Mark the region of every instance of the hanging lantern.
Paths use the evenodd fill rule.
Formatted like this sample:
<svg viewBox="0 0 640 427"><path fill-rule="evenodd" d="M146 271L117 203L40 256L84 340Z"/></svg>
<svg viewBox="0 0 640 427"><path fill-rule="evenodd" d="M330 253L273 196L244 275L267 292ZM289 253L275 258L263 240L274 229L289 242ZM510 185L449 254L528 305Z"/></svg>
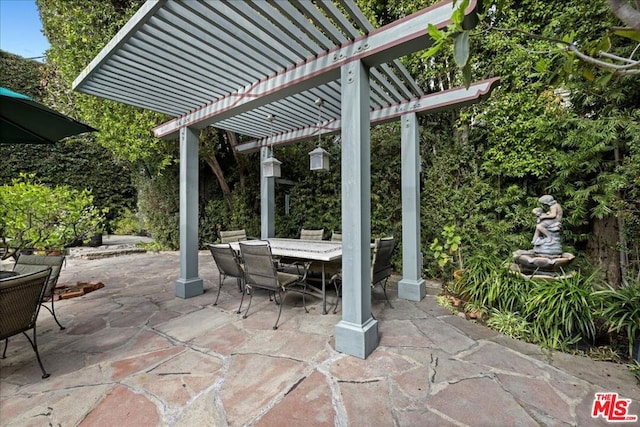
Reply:
<svg viewBox="0 0 640 427"><path fill-rule="evenodd" d="M264 177L272 177L276 178L281 176L281 166L282 162L281 162L274 157L273 156L272 152L269 157L262 162L262 169Z"/></svg>
<svg viewBox="0 0 640 427"><path fill-rule="evenodd" d="M321 114L321 108L324 103L322 99L318 98L315 103L318 107L318 145L315 149L308 153L310 157L310 171L329 171L329 153L320 146L320 131L322 119Z"/></svg>
<svg viewBox="0 0 640 427"><path fill-rule="evenodd" d="M283 164L273 156L273 147L271 144L269 157L265 159L262 163L262 172L264 177L271 178L271 177L276 178L281 176L281 169L280 165ZM267 117L267 119L270 123L270 137L273 137L273 122L276 116L270 113Z"/></svg>
<svg viewBox="0 0 640 427"><path fill-rule="evenodd" d="M315 171L329 171L329 153L321 147L319 146L307 154L310 156L310 170Z"/></svg>

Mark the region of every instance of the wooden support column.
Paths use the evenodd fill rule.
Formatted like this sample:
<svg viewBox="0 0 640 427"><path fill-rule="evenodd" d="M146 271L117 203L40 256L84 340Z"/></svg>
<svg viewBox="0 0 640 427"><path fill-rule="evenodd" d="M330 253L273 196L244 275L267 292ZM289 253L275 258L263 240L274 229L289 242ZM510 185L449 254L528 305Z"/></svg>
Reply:
<svg viewBox="0 0 640 427"><path fill-rule="evenodd" d="M346 118L342 123L342 246L343 250L342 267L342 320L335 326L335 346L337 351L365 359L378 346L378 322L371 316L371 234L370 230L371 215L370 131L369 116L370 102L368 69L361 61L357 60L348 63L341 67L342 105L341 117Z"/></svg>
<svg viewBox="0 0 640 427"><path fill-rule="evenodd" d="M261 208L261 238L264 239L275 237L275 177L264 177L262 169L262 162L269 157L270 149L267 147L262 147L260 154L260 186Z"/></svg>
<svg viewBox="0 0 640 427"><path fill-rule="evenodd" d="M203 293L203 281L198 274L198 171L199 167L198 154L199 145L198 140L199 130L183 126L180 130L180 274L175 286L175 293L178 298L189 298Z"/></svg>
<svg viewBox="0 0 640 427"><path fill-rule="evenodd" d="M402 204L402 240L403 276L398 285L398 297L413 301L420 301L426 294L425 280L421 277L422 273L421 233L420 220L420 164L419 135L416 113L409 113L401 116L401 168Z"/></svg>

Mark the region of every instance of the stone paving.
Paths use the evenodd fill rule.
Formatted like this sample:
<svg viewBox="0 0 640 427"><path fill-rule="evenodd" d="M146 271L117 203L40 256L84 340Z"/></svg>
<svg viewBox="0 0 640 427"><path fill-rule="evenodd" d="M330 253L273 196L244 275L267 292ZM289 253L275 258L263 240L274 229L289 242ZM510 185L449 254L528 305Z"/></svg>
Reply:
<svg viewBox="0 0 640 427"><path fill-rule="evenodd" d="M102 281L106 287L80 297L56 302L58 317L67 329L60 331L47 311L41 310L38 322L38 343L44 366L52 376L44 380L26 338L20 335L10 339L6 358L0 361L0 426L418 426L574 426L611 425L602 417L590 417L595 392L614 392L632 401L627 413L640 416L640 388L625 366L558 353L548 354L536 346L515 341L447 312L429 295L417 303L397 299L394 286L390 294L394 309L385 304L379 289L374 293L373 313L379 322L380 345L365 361L334 351L333 330L341 314L321 315L321 300L308 297L309 314L304 312L300 296L288 296L277 331L271 329L278 309L264 294L256 293L248 319L236 313L241 298L233 279L224 284L218 305L214 307L218 278L210 253L202 251L199 256L200 274L205 284L205 294L185 300L174 297L174 283L180 266L177 252L146 253L99 259L68 258L59 282Z"/></svg>

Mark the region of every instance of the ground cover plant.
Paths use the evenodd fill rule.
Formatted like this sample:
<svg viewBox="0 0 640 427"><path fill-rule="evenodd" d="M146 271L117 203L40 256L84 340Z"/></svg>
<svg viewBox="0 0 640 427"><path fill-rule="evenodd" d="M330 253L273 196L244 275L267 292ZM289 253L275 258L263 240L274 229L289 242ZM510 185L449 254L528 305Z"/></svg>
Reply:
<svg viewBox="0 0 640 427"><path fill-rule="evenodd" d="M502 260L497 257L480 254L468 258L462 277L445 283L442 294L437 301L450 310L464 312L468 317L510 337L536 344L548 349L581 354L600 360L606 360L628 364L635 376L637 361L633 360L640 343L640 283L636 282L617 288L607 285L603 273L594 268L588 275L577 270L555 280L534 280L525 278L511 270L509 261ZM484 315L469 315L480 312Z"/></svg>

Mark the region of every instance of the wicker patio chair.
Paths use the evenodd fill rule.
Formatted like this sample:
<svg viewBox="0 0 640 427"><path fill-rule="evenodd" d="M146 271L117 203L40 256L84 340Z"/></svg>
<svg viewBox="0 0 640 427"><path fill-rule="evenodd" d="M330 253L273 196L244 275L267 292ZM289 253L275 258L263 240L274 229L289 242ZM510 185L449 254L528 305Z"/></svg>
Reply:
<svg viewBox="0 0 640 427"><path fill-rule="evenodd" d="M230 244L206 244L214 260L219 272L219 284L216 299L213 305L217 305L218 300L224 281L227 277L235 278L240 292L243 292L244 288L244 274L241 262L238 256L231 246Z"/></svg>
<svg viewBox="0 0 640 427"><path fill-rule="evenodd" d="M65 255L55 256L27 255L20 255L12 270L20 274L25 274L40 271L47 268L51 268L51 273L41 303L53 316L60 329L64 331L65 327L59 322L55 312L54 299L54 291L65 259ZM49 299L51 307L47 307L45 299Z"/></svg>
<svg viewBox="0 0 640 427"><path fill-rule="evenodd" d="M250 300L243 318L247 318L255 288L263 289L268 291L271 299L271 294L274 294L275 303L280 305L277 319L273 327L274 330L278 328L278 324L288 291L294 291L302 293L304 310L308 313L305 300L306 288L305 276L301 275L283 272L278 271L275 267L270 247L268 242L260 242L246 243L240 242L240 250L244 265L245 285L243 296L250 290ZM240 307L237 312L240 313ZM279 296L280 302L277 301Z"/></svg>
<svg viewBox="0 0 640 427"><path fill-rule="evenodd" d="M47 283L52 269L48 267L43 270L0 280L0 340L6 340L2 358L5 358L9 338L20 333L24 334L29 341L36 355L37 360L43 373L42 378L46 378L50 376L45 370L41 361L37 346L36 333L36 322L41 304L40 303L47 288ZM26 333L31 329L33 330L33 339Z"/></svg>

